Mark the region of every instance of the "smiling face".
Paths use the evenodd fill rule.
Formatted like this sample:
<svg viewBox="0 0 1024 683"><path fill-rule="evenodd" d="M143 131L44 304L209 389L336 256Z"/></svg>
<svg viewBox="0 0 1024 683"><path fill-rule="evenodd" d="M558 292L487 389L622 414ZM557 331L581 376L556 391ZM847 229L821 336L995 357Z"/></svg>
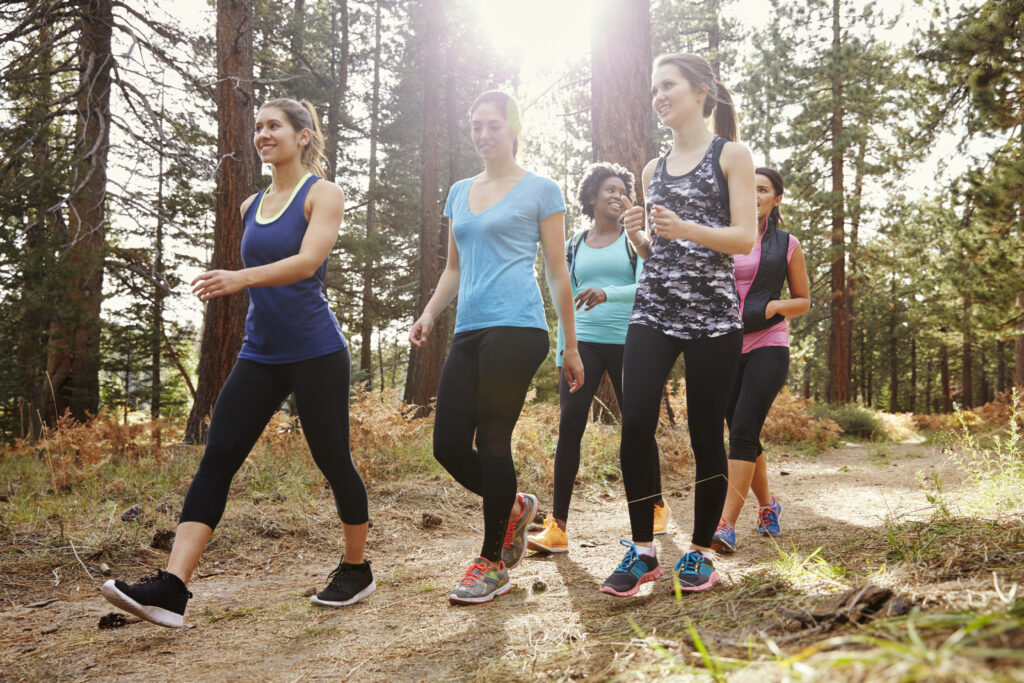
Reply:
<svg viewBox="0 0 1024 683"><path fill-rule="evenodd" d="M279 164L290 161L294 158L301 158L302 149L310 143L311 131L307 129L296 131L284 111L277 107L270 106L260 109L255 123L254 144L263 163L272 164Z"/></svg>
<svg viewBox="0 0 1024 683"><path fill-rule="evenodd" d="M767 176L760 174L755 174L755 189L758 218L759 221L764 221L774 208L780 206L782 199L782 195L776 195L774 187L771 181Z"/></svg>
<svg viewBox="0 0 1024 683"><path fill-rule="evenodd" d="M483 102L474 109L471 115L471 137L477 152L485 162L501 160L514 157L513 150L514 138L504 112L493 102Z"/></svg>
<svg viewBox="0 0 1024 683"><path fill-rule="evenodd" d="M626 186L622 179L617 176L612 176L605 179L599 187L597 192L590 201L593 212L595 218L602 217L617 220L624 208L622 198L626 193Z"/></svg>
<svg viewBox="0 0 1024 683"><path fill-rule="evenodd" d="M695 115L703 120L704 103L707 97L707 89L701 86L694 87L675 65L668 63L657 67L653 74L651 92L653 109L663 124L671 128L680 125Z"/></svg>

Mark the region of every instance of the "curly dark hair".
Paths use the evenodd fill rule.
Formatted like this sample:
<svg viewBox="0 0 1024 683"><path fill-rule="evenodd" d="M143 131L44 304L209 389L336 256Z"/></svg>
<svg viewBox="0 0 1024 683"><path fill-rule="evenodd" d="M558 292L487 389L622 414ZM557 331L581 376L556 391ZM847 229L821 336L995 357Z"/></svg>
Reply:
<svg viewBox="0 0 1024 683"><path fill-rule="evenodd" d="M603 182L610 177L619 177L625 185L625 193L631 201L635 201L634 192L634 174L624 167L617 164L606 162L599 162L590 165L586 170L584 177L579 186L577 194L577 201L584 215L594 220L594 210L589 200L595 198Z"/></svg>

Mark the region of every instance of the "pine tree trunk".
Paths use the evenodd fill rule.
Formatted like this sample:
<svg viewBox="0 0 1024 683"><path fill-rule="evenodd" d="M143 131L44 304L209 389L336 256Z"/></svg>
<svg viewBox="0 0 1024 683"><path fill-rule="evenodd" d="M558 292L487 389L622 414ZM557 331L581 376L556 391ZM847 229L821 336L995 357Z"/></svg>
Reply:
<svg viewBox="0 0 1024 683"><path fill-rule="evenodd" d="M909 401L909 410L912 414L917 412L917 371L918 373L917 361L916 336L912 336L910 353L911 363L911 375Z"/></svg>
<svg viewBox="0 0 1024 683"><path fill-rule="evenodd" d="M347 0L330 0L331 36L341 35L341 49L336 53L332 44L329 72L334 89L333 96L328 99L324 130L325 142L325 152L327 159L326 179L335 182L338 165L341 123L344 117L345 97L347 90L347 83L350 39L349 34L349 17Z"/></svg>
<svg viewBox="0 0 1024 683"><path fill-rule="evenodd" d="M442 230L438 191L439 129L439 103L442 33L442 4L437 0L423 0L425 27L423 38L425 56L424 65L421 158L421 207L419 284L416 311L423 311L433 292L442 271L446 252L446 231ZM430 335L424 346L411 349L404 395L405 402L420 407L419 413L424 414L430 402L436 395L448 341L449 316L446 310L437 317Z"/></svg>
<svg viewBox="0 0 1024 683"><path fill-rule="evenodd" d="M163 195L164 187L164 161L165 153L162 133L158 143L158 168L156 206L156 228L154 238L153 262L151 267L154 280L151 308L150 333L150 350L151 354L150 367L151 384L150 405L150 416L153 421L160 417L162 384L161 379L162 342L163 338L163 314L165 294L163 253L164 211Z"/></svg>
<svg viewBox="0 0 1024 683"><path fill-rule="evenodd" d="M1014 386L1024 389L1024 316L1016 325L1019 332L1015 339L1014 346L1015 365L1014 368ZM1024 307L1024 294L1017 295L1017 306L1019 315Z"/></svg>
<svg viewBox="0 0 1024 683"><path fill-rule="evenodd" d="M896 273L891 273L889 331L889 351L890 391L889 412L895 414L898 410L898 346L896 333L897 329L896 312Z"/></svg>
<svg viewBox="0 0 1024 683"><path fill-rule="evenodd" d="M947 346L944 343L940 348L940 362L941 384L943 404L943 413L947 414L952 413L952 398L950 382L949 358Z"/></svg>
<svg viewBox="0 0 1024 683"><path fill-rule="evenodd" d="M68 273L65 290L51 324L47 355L47 373L50 386L44 387L45 420L50 423L67 411L76 419L83 421L99 408L99 347L105 238L107 163L111 117L110 110L111 71L113 63L111 48L113 25L112 0L87 0L81 4L81 35L79 43L80 80L77 97L76 148L77 165L72 177L72 186L68 203L69 239L61 266Z"/></svg>
<svg viewBox="0 0 1024 683"><path fill-rule="evenodd" d="M218 164L216 180L216 215L214 229L214 246L211 269L242 269L240 249L243 227L238 207L255 191L255 152L252 144L255 106L253 84L252 0L217 0L217 64ZM222 386L238 354L244 335L244 322L248 304L248 295L240 294L216 298L207 303L199 359L199 380L185 435L186 442L205 443L207 420Z"/></svg>
<svg viewBox="0 0 1024 683"><path fill-rule="evenodd" d="M832 100L831 133L832 139L831 176L832 181L831 282L829 344L828 348L829 374L827 400L835 402L849 402L849 390L850 352L846 301L845 244L843 185L844 158L841 143L844 128L843 84L840 68L842 43L839 0L833 0L832 87Z"/></svg>
<svg viewBox="0 0 1024 683"><path fill-rule="evenodd" d="M962 304L963 341L962 346L962 380L961 401L964 409L969 409L973 407L972 348L971 319L971 298L965 295Z"/></svg>
<svg viewBox="0 0 1024 683"><path fill-rule="evenodd" d="M847 376L851 385L853 378L853 344L854 328L859 326L855 312L858 269L859 226L862 214L861 202L863 193L865 145L862 141L858 148L855 164L854 196L850 212L850 238L849 242L850 270L847 280L846 305L847 326L846 330L847 362ZM854 391L851 395L855 398L858 392Z"/></svg>
<svg viewBox="0 0 1024 683"><path fill-rule="evenodd" d="M1005 347L1005 343L1003 339L998 339L996 343L997 365L996 394L1000 394L1006 390L1006 365L1005 358L1006 354Z"/></svg>
<svg viewBox="0 0 1024 683"><path fill-rule="evenodd" d="M986 358L985 345L981 344L979 351L979 387L978 404L983 405L991 400L989 395L990 391L989 381L986 371Z"/></svg>
<svg viewBox="0 0 1024 683"><path fill-rule="evenodd" d="M599 0L593 14L591 34L591 119L593 160L618 163L631 171L637 180L637 198L642 197L646 188L640 188L643 167L656 153L652 112L646 99L633 97L633 93L648 89L651 67L650 10L649 0L621 3L614 0ZM606 372L602 377L592 409L592 417L608 424L622 415L611 383ZM709 31L709 39L718 33Z"/></svg>
<svg viewBox="0 0 1024 683"><path fill-rule="evenodd" d="M381 51L381 0L377 0L374 5L375 19L374 59L370 119L369 182L366 207L366 246L362 277L362 293L360 367L365 374L368 386L372 387L372 337L375 309L373 286L373 266L376 254L374 243L377 231L376 201L378 192L377 171L378 162L377 154L380 114L380 73Z"/></svg>

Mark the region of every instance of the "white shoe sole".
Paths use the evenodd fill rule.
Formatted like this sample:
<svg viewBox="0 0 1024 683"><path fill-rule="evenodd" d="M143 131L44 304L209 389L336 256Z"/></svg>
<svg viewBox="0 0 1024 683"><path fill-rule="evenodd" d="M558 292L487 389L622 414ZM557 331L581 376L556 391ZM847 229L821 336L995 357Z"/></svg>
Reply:
<svg viewBox="0 0 1024 683"><path fill-rule="evenodd" d="M375 592L376 585L374 580L368 586L348 600L342 601L332 601L320 599L317 595L310 596L310 601L315 604L333 607L338 607L351 605L359 601Z"/></svg>
<svg viewBox="0 0 1024 683"><path fill-rule="evenodd" d="M183 624L183 616L172 611L156 606L146 606L139 603L116 588L114 580L108 580L100 589L102 595L113 605L140 618L155 624L171 628L181 628Z"/></svg>
<svg viewBox="0 0 1024 683"><path fill-rule="evenodd" d="M512 587L511 580L508 583L488 595L477 598L466 598L456 597L453 593L449 597L450 604L462 604L466 605L473 604L479 604L488 602L499 596L503 595L509 591Z"/></svg>
<svg viewBox="0 0 1024 683"><path fill-rule="evenodd" d="M549 553L563 553L568 552L568 547L547 547L540 543L533 540L532 538L528 537L527 542L527 549L535 551Z"/></svg>

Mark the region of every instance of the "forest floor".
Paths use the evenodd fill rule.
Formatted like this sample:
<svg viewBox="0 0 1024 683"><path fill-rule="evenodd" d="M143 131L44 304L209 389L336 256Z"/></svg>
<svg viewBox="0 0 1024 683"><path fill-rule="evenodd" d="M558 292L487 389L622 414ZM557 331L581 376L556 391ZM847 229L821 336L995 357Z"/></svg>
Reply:
<svg viewBox="0 0 1024 683"><path fill-rule="evenodd" d="M137 578L165 565L167 553L140 545L123 555L77 547L58 568L32 559L44 536L6 526L0 565L0 680L546 680L877 680L906 676L933 680L1023 680L1024 602L1016 595L1024 581L1024 519L1020 509L993 517L964 517L957 512L961 472L934 444L848 442L813 456L772 448L771 475L775 493L784 504L783 535L772 541L754 533L755 507L748 505L737 527L738 553L717 559L724 582L706 593L676 597L670 572L629 599L601 594L598 587L621 559L628 521L619 482L592 483L576 488L570 522L570 552L556 556L530 555L512 573L512 591L491 603L472 607L450 607L447 596L480 546L480 503L444 475L416 474L369 486L373 522L368 550L378 585L376 593L350 608L332 609L310 605L307 595L323 586L340 553L329 491L298 505L286 495L235 496L193 583L185 630L166 629L132 618L118 628L100 628L100 618L116 611L100 597L101 558L111 558L113 577ZM659 538L659 558L669 569L687 546L692 518L692 470L665 476L664 489L673 512L668 534ZM869 601L874 589L842 602L836 597L870 584L895 594L883 607ZM137 535L118 538L145 539L173 520L173 509ZM123 525L119 509L93 524L110 529ZM920 477L945 485L942 500ZM551 494L538 490L545 511Z"/></svg>

